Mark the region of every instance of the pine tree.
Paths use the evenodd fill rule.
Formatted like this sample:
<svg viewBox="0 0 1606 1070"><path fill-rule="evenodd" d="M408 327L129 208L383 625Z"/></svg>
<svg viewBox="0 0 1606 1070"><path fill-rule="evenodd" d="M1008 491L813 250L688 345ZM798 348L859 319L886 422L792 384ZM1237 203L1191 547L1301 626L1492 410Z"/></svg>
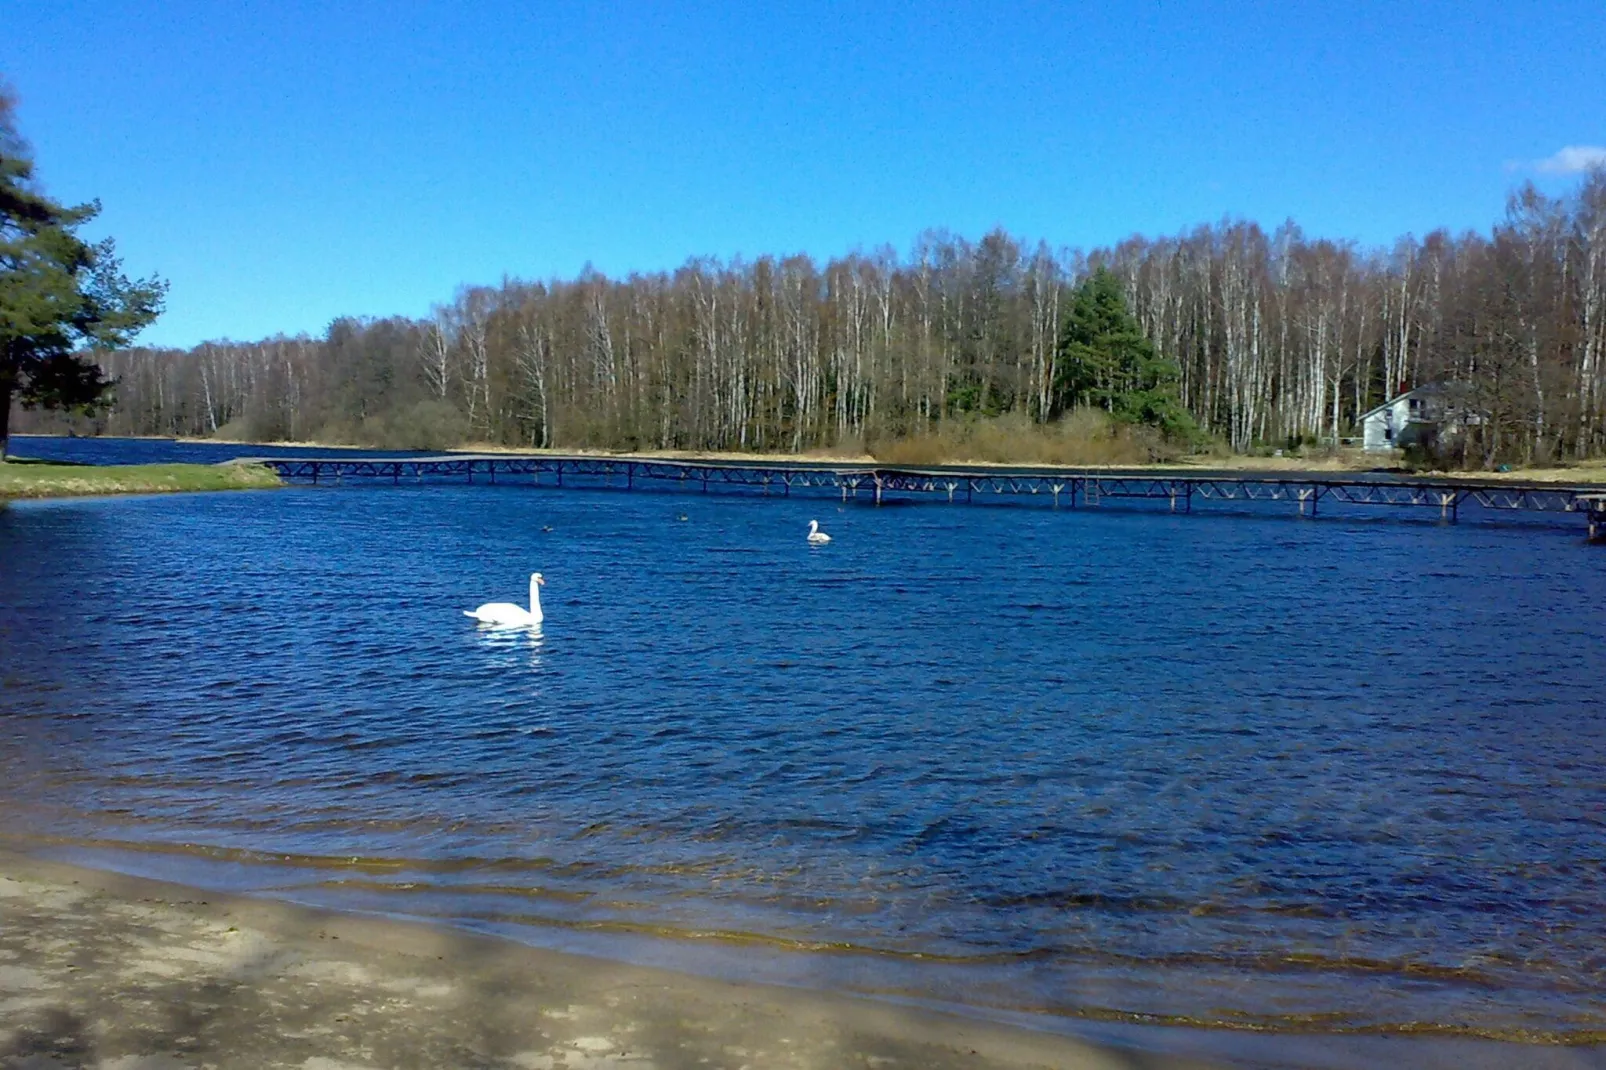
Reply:
<svg viewBox="0 0 1606 1070"><path fill-rule="evenodd" d="M1077 287L1061 336L1055 395L1057 412L1079 406L1099 407L1119 421L1152 425L1173 436L1191 436L1197 432L1192 418L1179 400L1177 388L1179 373L1174 363L1160 355L1129 311L1117 277L1101 266Z"/></svg>
<svg viewBox="0 0 1606 1070"><path fill-rule="evenodd" d="M47 197L38 189L29 148L15 128L11 94L0 84L0 461L7 451L12 401L19 400L23 406L91 412L110 403L111 384L88 354L124 346L160 313L167 285L160 279L130 280L123 273L111 239L88 244L76 232L99 213L98 201L69 208Z"/></svg>

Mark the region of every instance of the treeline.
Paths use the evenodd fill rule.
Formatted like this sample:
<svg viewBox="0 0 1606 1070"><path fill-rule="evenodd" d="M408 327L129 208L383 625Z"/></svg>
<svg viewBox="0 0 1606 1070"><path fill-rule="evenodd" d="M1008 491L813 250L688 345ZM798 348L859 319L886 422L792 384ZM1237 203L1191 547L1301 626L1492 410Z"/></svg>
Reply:
<svg viewBox="0 0 1606 1070"><path fill-rule="evenodd" d="M1139 238L1089 253L1027 244L998 230L974 242L943 232L926 233L903 258L888 249L818 263L806 256L738 261L693 260L674 272L609 279L589 269L573 280L466 288L428 319L336 320L323 337L208 343L187 351L135 349L106 354L102 365L118 381L116 406L92 428L105 433L308 440L432 448L474 441L518 446L778 450L870 445L985 415L1048 423L1091 394L1066 367L1075 343L1066 337L1075 288L1101 267L1113 276L1196 428L1235 450L1347 436L1360 414L1405 389L1439 379L1463 383L1484 417L1458 446L1469 465L1579 458L1606 450L1606 172L1597 168L1568 196L1552 199L1525 185L1489 234L1435 232L1379 251L1307 236L1291 222L1269 233L1253 222L1225 221L1170 238Z"/></svg>

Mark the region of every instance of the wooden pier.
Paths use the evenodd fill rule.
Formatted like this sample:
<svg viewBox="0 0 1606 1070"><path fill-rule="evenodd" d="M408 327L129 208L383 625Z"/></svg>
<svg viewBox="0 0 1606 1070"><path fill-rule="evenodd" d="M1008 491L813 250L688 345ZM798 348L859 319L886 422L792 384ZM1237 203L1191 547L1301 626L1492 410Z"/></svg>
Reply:
<svg viewBox="0 0 1606 1070"><path fill-rule="evenodd" d="M1165 470L1138 471L1038 468L856 466L804 461L674 460L636 457L541 454L445 455L410 457L291 457L252 459L291 481L318 484L349 480L511 482L557 487L603 487L708 493L717 491L840 497L842 501L935 500L949 503L1028 498L1056 506L1086 508L1121 502L1163 503L1171 512L1192 512L1196 503L1284 503L1310 518L1335 507L1382 506L1435 511L1440 519L1454 522L1468 505L1492 512L1586 513L1591 539L1606 536L1606 487L1451 478L1421 479L1384 473L1272 473Z"/></svg>

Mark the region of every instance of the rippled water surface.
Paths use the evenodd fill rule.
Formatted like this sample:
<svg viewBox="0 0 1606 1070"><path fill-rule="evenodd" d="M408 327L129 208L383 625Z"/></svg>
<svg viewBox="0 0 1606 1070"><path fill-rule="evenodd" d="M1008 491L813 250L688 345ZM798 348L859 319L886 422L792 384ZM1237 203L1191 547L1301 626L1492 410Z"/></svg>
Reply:
<svg viewBox="0 0 1606 1070"><path fill-rule="evenodd" d="M17 504L0 510L0 796L8 832L57 855L142 873L354 909L436 917L545 944L706 970L1021 1011L1321 1029L1425 1023L1499 1033L1573 1034L1606 1028L1606 724L1598 694L1606 653L1606 555L1570 528L928 505L875 508L837 502L436 484ZM482 631L460 613L484 600L523 600L530 570L544 572L547 621L539 633ZM812 517L836 538L823 550L802 541Z"/></svg>

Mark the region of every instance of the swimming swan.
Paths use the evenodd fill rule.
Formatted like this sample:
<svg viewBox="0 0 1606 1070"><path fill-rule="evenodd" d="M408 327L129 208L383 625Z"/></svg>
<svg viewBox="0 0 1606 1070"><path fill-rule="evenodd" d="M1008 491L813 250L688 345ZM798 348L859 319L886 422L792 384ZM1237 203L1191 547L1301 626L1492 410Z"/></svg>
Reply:
<svg viewBox="0 0 1606 1070"><path fill-rule="evenodd" d="M528 610L514 603L496 602L483 604L472 611L464 611L464 615L475 619L482 623L500 626L528 626L540 624L544 618L539 598L539 587L545 582L540 572L530 574L530 606Z"/></svg>
<svg viewBox="0 0 1606 1070"><path fill-rule="evenodd" d="M806 540L811 544L817 545L821 545L831 542L831 537L827 534L818 530L818 520L810 520L809 525L810 530Z"/></svg>

